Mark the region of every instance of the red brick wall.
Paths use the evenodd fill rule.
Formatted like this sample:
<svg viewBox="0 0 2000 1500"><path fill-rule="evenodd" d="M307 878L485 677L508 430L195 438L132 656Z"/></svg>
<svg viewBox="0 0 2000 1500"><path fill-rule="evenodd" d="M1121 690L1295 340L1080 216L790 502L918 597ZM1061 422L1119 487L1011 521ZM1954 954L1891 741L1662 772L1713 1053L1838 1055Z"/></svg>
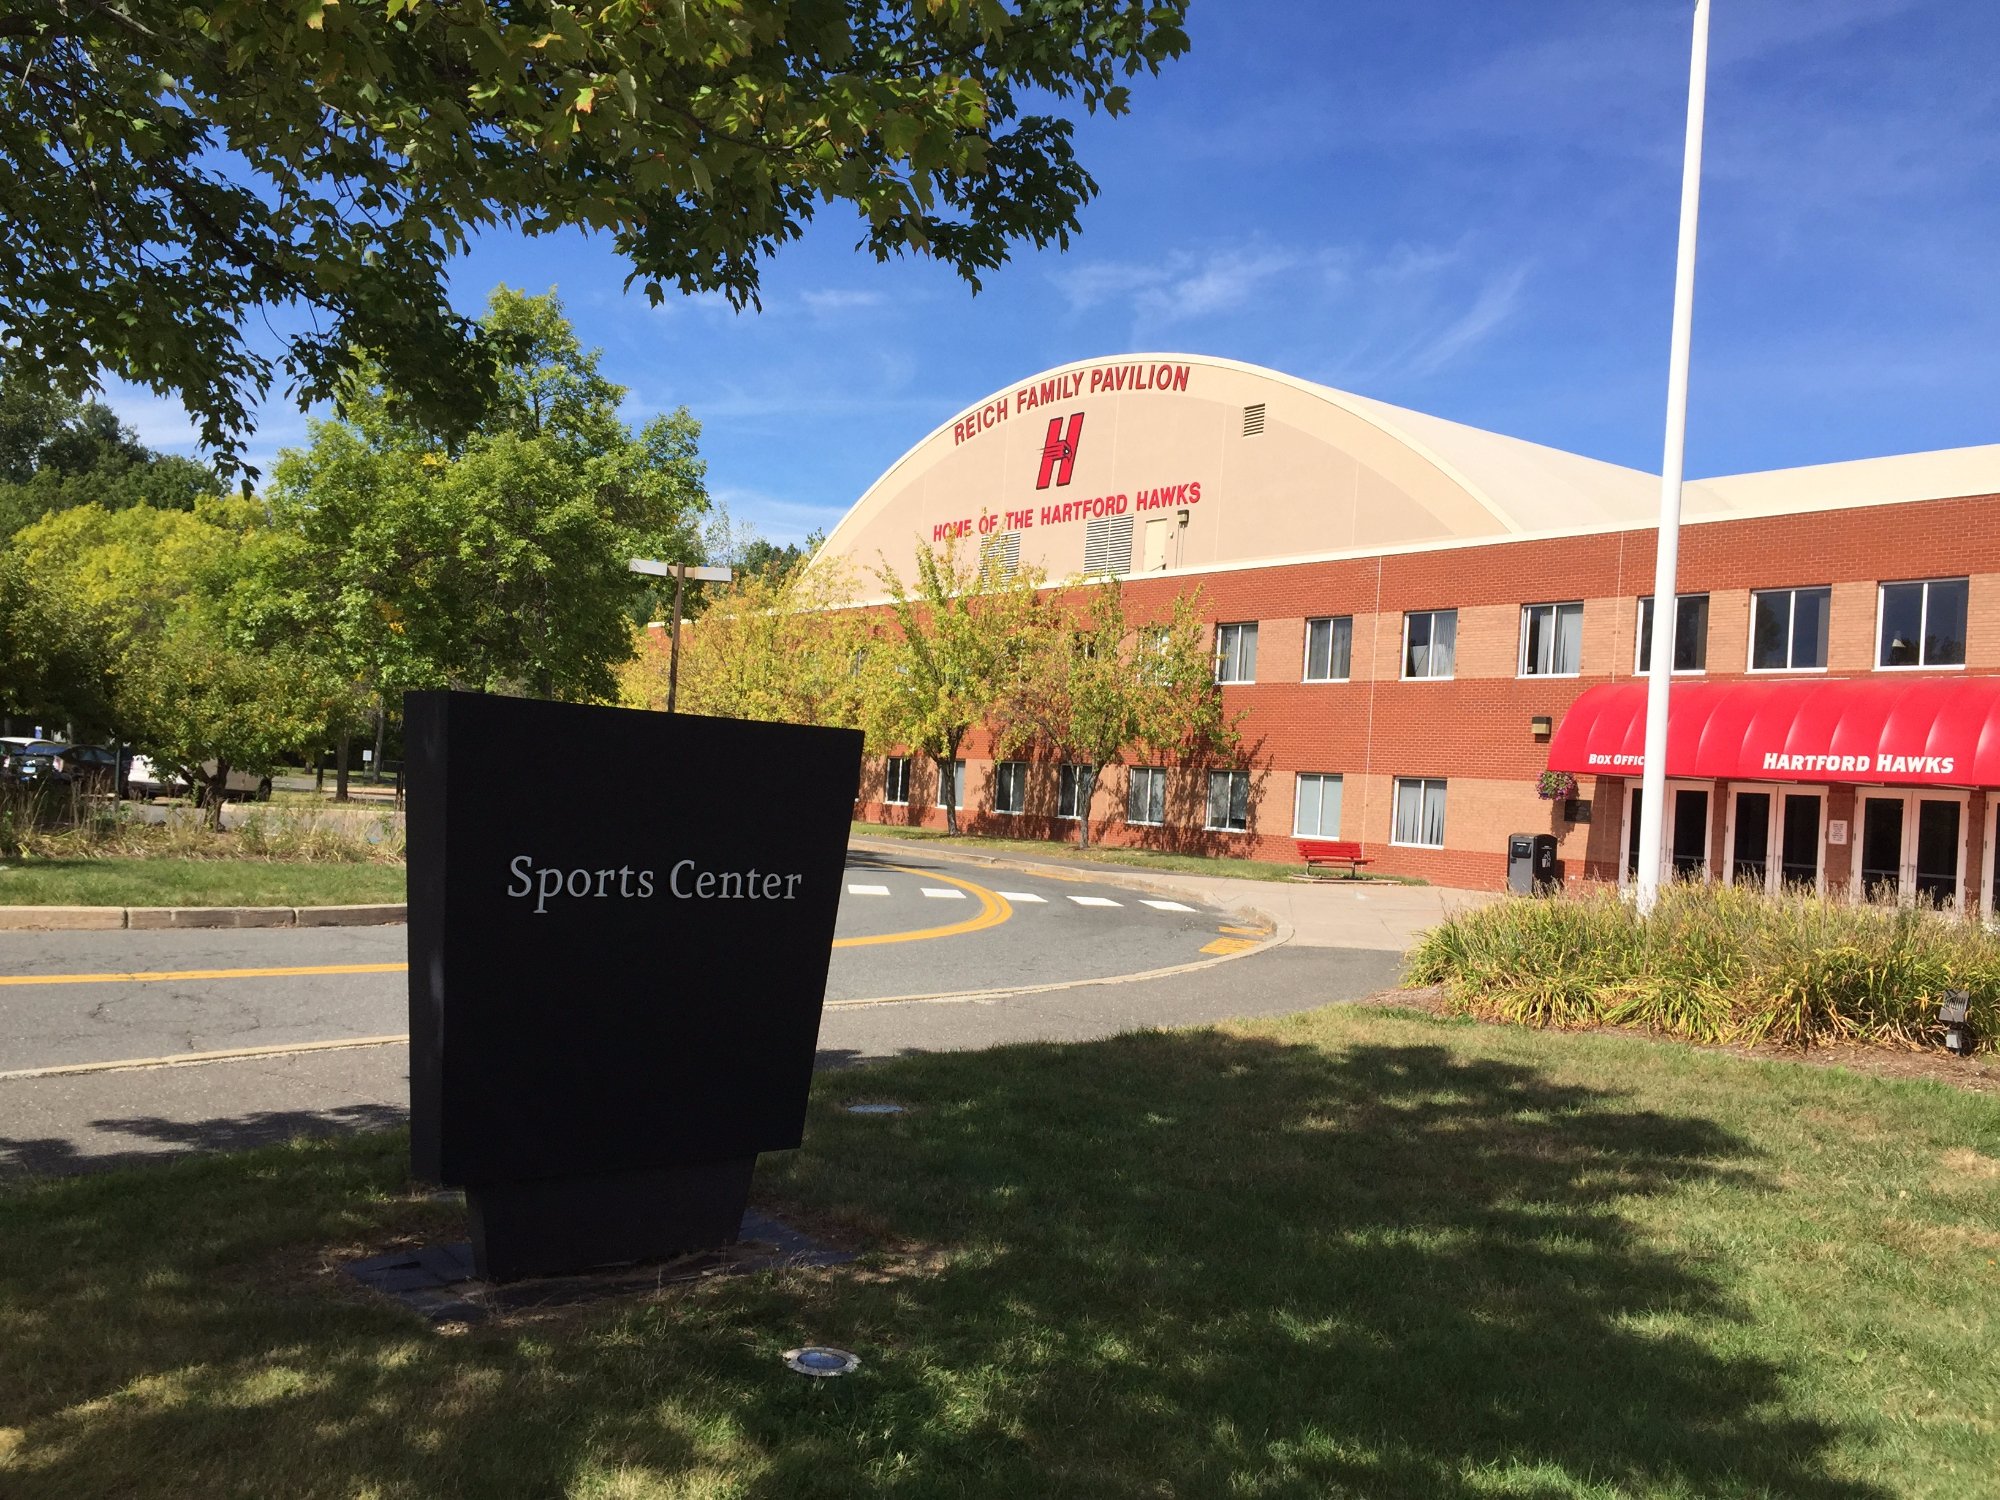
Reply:
<svg viewBox="0 0 2000 1500"><path fill-rule="evenodd" d="M1531 733L1532 717L1560 718L1586 688L1634 675L1636 598L1652 593L1655 536L1647 530L1551 540L1533 540L1125 582L1127 608L1135 619L1165 618L1175 594L1198 585L1209 621L1260 621L1257 682L1224 688L1226 706L1247 712L1241 727L1252 780L1251 832L1237 835L1202 830L1205 781L1199 772L1169 772L1169 828L1127 827L1123 771L1108 772L1093 801L1093 841L1291 859L1294 772L1343 775L1342 837L1362 840L1378 869L1455 885L1490 886L1504 882L1504 839L1509 832L1554 832L1572 876L1616 877L1625 784L1617 778L1587 779L1578 794L1592 801L1593 822L1571 827L1533 791L1546 762L1546 740ZM1876 582L1971 575L1967 672L2000 672L2000 496L1691 524L1681 534L1679 591L1710 594L1708 677L1744 675L1750 589L1832 585L1829 672L1859 674L1873 669ZM990 812L990 741L976 731L962 750L972 774L961 825L976 831L1074 840L1076 824L1054 819L1056 769L1036 766L1024 817ZM1583 676L1520 678L1517 674L1521 606L1581 599L1584 603ZM1457 676L1440 682L1400 680L1402 618L1405 611L1458 609ZM1390 845L1392 784L1400 776L1448 780L1445 850ZM1346 614L1354 618L1352 680L1339 683L1302 683L1305 618ZM920 764L912 776L912 807L884 809L864 785L860 817L943 826L929 766ZM1828 850L1828 884L1846 880L1846 850ZM1714 853L1719 863L1726 787L1716 787ZM1836 791L1829 816L1851 816L1852 796ZM1968 887L1977 882L1977 838L1968 850Z"/></svg>

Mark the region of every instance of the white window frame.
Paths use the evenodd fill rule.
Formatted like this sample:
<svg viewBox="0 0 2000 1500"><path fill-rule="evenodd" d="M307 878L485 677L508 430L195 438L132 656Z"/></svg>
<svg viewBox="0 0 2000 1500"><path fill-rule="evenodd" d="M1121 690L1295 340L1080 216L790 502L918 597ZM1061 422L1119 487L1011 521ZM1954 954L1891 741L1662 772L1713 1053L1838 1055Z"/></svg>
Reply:
<svg viewBox="0 0 2000 1500"><path fill-rule="evenodd" d="M1149 827L1165 826L1165 767L1138 766L1129 768L1126 804L1126 826ZM1134 819L1130 816L1134 784L1142 779L1151 784L1156 777L1159 793L1160 817L1154 820Z"/></svg>
<svg viewBox="0 0 2000 1500"><path fill-rule="evenodd" d="M1249 797L1249 774L1247 770L1210 770L1207 774L1207 793L1204 810L1204 831L1239 833L1248 832L1250 818ZM1241 828L1229 823L1215 824L1212 819L1215 802L1213 792L1216 777L1229 777L1228 808L1233 811L1236 801L1235 790L1240 777L1243 791L1243 822Z"/></svg>
<svg viewBox="0 0 2000 1500"><path fill-rule="evenodd" d="M1649 670L1642 647L1648 644L1644 630L1644 619L1646 606L1654 603L1654 596L1639 596L1635 616L1634 639L1634 676L1646 676ZM1704 636L1702 656L1703 665L1695 668L1671 667L1671 675L1677 677L1706 675L1707 626L1711 616L1711 610L1704 610ZM1708 603L1712 598L1708 592L1676 594L1676 613L1687 602L1698 600ZM1676 646L1679 642L1679 623L1676 619Z"/></svg>
<svg viewBox="0 0 2000 1500"><path fill-rule="evenodd" d="M1457 634L1456 629L1458 610L1454 607L1449 609L1440 609L1405 611L1403 625L1399 658L1399 677L1406 681L1447 681L1455 679ZM1435 617L1450 615L1454 620L1452 663L1452 672L1440 674L1432 672L1421 675L1408 674L1410 622L1416 617L1423 616L1432 618L1432 645L1429 650L1435 657Z"/></svg>
<svg viewBox="0 0 2000 1500"><path fill-rule="evenodd" d="M909 806L909 795L911 757L905 756L900 757L892 756L885 759L884 806ZM895 769L901 766L901 797L892 795L895 781Z"/></svg>
<svg viewBox="0 0 2000 1500"><path fill-rule="evenodd" d="M1258 622L1251 621L1217 623L1215 637L1215 681L1219 684L1238 685L1255 683ZM1225 675L1225 663L1233 663L1232 671L1242 672L1243 664L1245 632L1249 643L1249 667L1247 675ZM1231 645L1225 646L1225 633Z"/></svg>
<svg viewBox="0 0 2000 1500"><path fill-rule="evenodd" d="M1442 849L1447 847L1448 801L1448 777L1395 777L1393 787L1390 833L1390 841L1393 846L1430 849ZM1400 809L1407 789L1414 788L1421 799L1432 785L1439 789L1442 804L1440 821L1439 840L1435 843L1402 840L1396 836L1400 821Z"/></svg>
<svg viewBox="0 0 2000 1500"><path fill-rule="evenodd" d="M1927 671L1931 672L1964 671L1965 661L1935 664L1923 661L1894 665L1884 663L1882 637L1886 624L1886 592L1891 587L1921 587L1923 591L1919 617L1918 646L1920 654L1924 651L1928 635L1928 615L1931 585L1942 583L1961 583L1966 585L1966 652L1969 656L1971 620L1969 577L1965 574L1927 579L1892 580L1878 583L1877 618L1873 670L1888 672Z"/></svg>
<svg viewBox="0 0 2000 1500"><path fill-rule="evenodd" d="M994 810L996 814L1006 816L1020 816L1025 811L1028 763L1017 759L996 763L992 785ZM1001 802L1010 781L1017 802L1016 806L1002 806Z"/></svg>
<svg viewBox="0 0 2000 1500"><path fill-rule="evenodd" d="M1081 821L1084 809L1078 810L1076 804L1076 792L1080 789L1083 778L1091 768L1083 763L1064 762L1058 768L1058 786L1057 815L1058 821ZM1070 804L1072 810L1067 812L1061 810L1064 804L1063 785L1065 777L1071 781ZM1094 795L1096 787L1093 779L1091 789Z"/></svg>
<svg viewBox="0 0 2000 1500"><path fill-rule="evenodd" d="M1580 676L1583 632L1583 602L1578 599L1545 603L1523 605L1521 615L1520 640L1517 662L1517 677L1542 680ZM1567 671L1534 671L1528 657L1529 628L1531 619L1537 612L1546 611L1550 613L1549 628L1559 630L1563 611L1572 609L1576 611L1578 660L1575 668Z"/></svg>
<svg viewBox="0 0 2000 1500"><path fill-rule="evenodd" d="M1796 594L1800 592L1824 592L1827 596L1828 620L1828 657L1831 658L1831 588L1826 585L1805 585L1782 588L1756 589L1750 593L1745 672L1763 675L1798 674L1828 671L1828 664L1802 667L1789 664L1796 605ZM1788 664L1782 667L1757 667L1755 663L1757 602L1759 598L1779 594L1788 595L1785 634Z"/></svg>
<svg viewBox="0 0 2000 1500"><path fill-rule="evenodd" d="M1295 774L1295 787L1293 837L1304 839L1338 839L1341 819L1344 815L1344 776L1340 773L1319 773L1301 772ZM1319 783L1319 804L1323 818L1326 783L1332 783L1341 802L1341 815L1335 818L1335 831L1330 834L1316 829L1309 832L1301 828L1300 815L1305 783L1310 780Z"/></svg>
<svg viewBox="0 0 2000 1500"><path fill-rule="evenodd" d="M1308 618L1305 622L1305 642L1301 681L1315 683L1346 682L1351 680L1353 620L1351 615ZM1328 658L1329 676L1313 676L1311 670L1314 626L1326 625L1328 636ZM1336 627L1343 622L1347 625L1348 641L1348 672L1336 674L1332 673L1335 658L1334 645L1337 635Z"/></svg>

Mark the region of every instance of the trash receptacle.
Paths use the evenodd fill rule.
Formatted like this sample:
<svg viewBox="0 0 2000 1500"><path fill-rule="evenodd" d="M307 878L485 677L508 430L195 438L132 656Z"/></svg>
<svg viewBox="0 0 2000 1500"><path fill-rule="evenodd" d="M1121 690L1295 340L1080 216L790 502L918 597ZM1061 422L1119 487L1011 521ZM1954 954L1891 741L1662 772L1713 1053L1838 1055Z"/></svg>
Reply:
<svg viewBox="0 0 2000 1500"><path fill-rule="evenodd" d="M1510 892L1522 894L1535 894L1559 883L1556 861L1557 840L1552 834L1510 834L1507 844L1507 881Z"/></svg>
<svg viewBox="0 0 2000 1500"><path fill-rule="evenodd" d="M1539 834L1534 836L1534 845L1532 862L1534 890L1546 894L1561 885L1561 876L1556 856L1557 840L1552 834Z"/></svg>

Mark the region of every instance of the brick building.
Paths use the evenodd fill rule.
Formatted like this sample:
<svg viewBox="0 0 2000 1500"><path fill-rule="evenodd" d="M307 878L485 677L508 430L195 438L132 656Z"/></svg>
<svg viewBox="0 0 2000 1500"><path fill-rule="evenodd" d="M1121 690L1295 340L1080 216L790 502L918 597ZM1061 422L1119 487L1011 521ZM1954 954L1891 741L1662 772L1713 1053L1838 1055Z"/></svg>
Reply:
<svg viewBox="0 0 2000 1500"><path fill-rule="evenodd" d="M1199 585L1228 706L1245 711L1240 769L1126 765L1109 771L1089 810L1095 840L1292 859L1296 836L1358 840L1379 869L1462 886L1501 884L1510 832L1553 832L1568 876L1628 880L1633 866L1658 477L1457 424L1231 361L1184 355L1134 355L1064 366L997 394L929 434L869 489L828 538L827 553L867 565L957 533L1054 577L1119 574L1138 617ZM2000 763L2000 445L1693 481L1685 487L1669 755L1668 861L1682 873L1841 890L1885 887L1991 914ZM1057 765L1002 763L974 736L958 796L969 827L1027 837L1073 837L1075 778ZM873 765L861 814L877 821L941 823L935 773L899 756ZM1550 769L1575 774L1574 796L1543 800L1536 783Z"/></svg>

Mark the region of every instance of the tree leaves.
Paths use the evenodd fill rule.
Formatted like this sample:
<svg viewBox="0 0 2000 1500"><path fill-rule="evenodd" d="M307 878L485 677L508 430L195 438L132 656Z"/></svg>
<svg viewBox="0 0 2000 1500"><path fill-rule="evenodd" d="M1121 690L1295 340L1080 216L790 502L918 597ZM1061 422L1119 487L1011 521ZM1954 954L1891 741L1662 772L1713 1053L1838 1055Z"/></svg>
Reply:
<svg viewBox="0 0 2000 1500"><path fill-rule="evenodd" d="M213 452L239 462L251 408L279 378L304 402L332 396L372 357L420 423L448 442L469 432L492 395L474 327L446 301L445 266L475 228L586 226L609 232L646 291L721 291L739 307L756 301L761 265L829 203L852 204L871 254L928 254L974 285L1017 244L1066 244L1096 186L1074 157L1068 121L1024 110L1022 100L1054 97L1122 113L1129 78L1187 50L1180 0L944 0L913 7L835 0L810 5L460 0L136 1L132 4L47 7L0 31L0 364L78 396L108 367L155 392L183 397ZM273 355L244 337L250 319L280 307L310 313Z"/></svg>

